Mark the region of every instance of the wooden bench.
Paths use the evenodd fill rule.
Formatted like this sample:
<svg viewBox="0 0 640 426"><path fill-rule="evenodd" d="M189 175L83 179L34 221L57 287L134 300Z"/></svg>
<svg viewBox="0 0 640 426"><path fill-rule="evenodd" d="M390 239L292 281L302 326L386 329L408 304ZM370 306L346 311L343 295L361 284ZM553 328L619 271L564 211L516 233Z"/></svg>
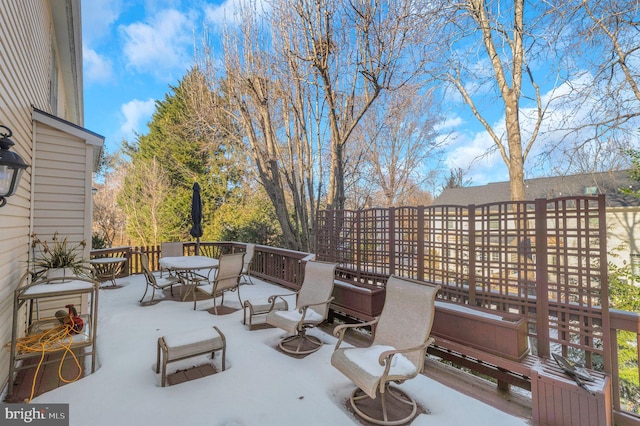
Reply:
<svg viewBox="0 0 640 426"><path fill-rule="evenodd" d="M205 328L182 332L160 337L158 340L157 353L156 374L162 369L161 376L162 387L166 386L166 371L168 363L212 352L212 359L216 351L222 350L222 371L225 371L226 341L224 334L215 326Z"/></svg>

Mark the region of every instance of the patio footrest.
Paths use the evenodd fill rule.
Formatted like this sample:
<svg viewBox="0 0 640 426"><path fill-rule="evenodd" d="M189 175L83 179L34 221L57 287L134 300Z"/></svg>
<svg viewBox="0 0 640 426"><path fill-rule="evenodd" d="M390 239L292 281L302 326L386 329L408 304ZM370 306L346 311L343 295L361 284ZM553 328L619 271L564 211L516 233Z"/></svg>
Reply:
<svg viewBox="0 0 640 426"><path fill-rule="evenodd" d="M158 341L157 354L156 373L160 373L160 368L162 369L161 376L162 387L166 386L166 368L168 363L204 354L211 352L213 358L216 351L222 350L222 371L225 371L226 341L224 334L215 326L168 335L160 337Z"/></svg>
<svg viewBox="0 0 640 426"><path fill-rule="evenodd" d="M245 300L243 305L244 313L243 320L243 324L247 324L247 317L248 319L249 330L253 329L254 321L257 317L265 315L270 312L272 305L271 303L263 303L255 304L248 300ZM284 310L288 310L288 304L286 300L280 299L273 304L272 310L276 310L280 311Z"/></svg>

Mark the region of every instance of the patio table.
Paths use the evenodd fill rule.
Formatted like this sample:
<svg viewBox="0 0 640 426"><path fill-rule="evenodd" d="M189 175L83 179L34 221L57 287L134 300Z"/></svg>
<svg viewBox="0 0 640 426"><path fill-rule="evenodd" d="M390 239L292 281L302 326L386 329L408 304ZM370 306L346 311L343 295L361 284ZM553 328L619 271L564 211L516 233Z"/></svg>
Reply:
<svg viewBox="0 0 640 426"><path fill-rule="evenodd" d="M195 287L203 280L209 280L198 273L198 271L205 270L210 270L217 269L219 264L218 259L213 258L206 256L173 256L171 257L161 257L159 260L160 267L174 272L181 277L185 291L181 300L185 301L190 293L194 291Z"/></svg>

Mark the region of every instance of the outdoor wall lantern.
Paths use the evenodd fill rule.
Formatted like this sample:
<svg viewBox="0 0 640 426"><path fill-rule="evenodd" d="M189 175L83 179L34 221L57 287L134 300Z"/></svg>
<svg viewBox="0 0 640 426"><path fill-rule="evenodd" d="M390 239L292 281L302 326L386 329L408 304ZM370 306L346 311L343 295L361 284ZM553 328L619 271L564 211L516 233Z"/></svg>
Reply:
<svg viewBox="0 0 640 426"><path fill-rule="evenodd" d="M6 126L0 125L0 208L6 204L6 198L15 194L23 172L28 166L17 153L8 151L14 144L13 140L9 139L12 135L12 131ZM6 130L6 133L1 131L2 129Z"/></svg>

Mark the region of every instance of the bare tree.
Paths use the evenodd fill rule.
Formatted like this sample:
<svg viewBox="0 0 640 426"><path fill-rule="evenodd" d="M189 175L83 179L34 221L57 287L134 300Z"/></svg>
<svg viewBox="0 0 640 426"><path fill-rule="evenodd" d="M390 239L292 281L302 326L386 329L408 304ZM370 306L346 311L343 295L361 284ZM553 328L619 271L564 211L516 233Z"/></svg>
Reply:
<svg viewBox="0 0 640 426"><path fill-rule="evenodd" d="M466 187L471 184L471 178L465 178L465 171L461 168L456 168L449 171L449 176L446 181L442 187L443 190L447 188L457 188Z"/></svg>
<svg viewBox="0 0 640 426"><path fill-rule="evenodd" d="M539 86L529 65L531 56L539 60L550 47L544 40L544 35L552 30L544 20L545 10L533 10L534 7L545 7L544 3L537 6L523 0L508 1L464 0L456 3L441 2L430 19L431 30L442 35L440 60L432 64L432 72L435 78L454 87L493 141L495 147L509 170L511 198L518 201L524 198L524 170L525 162L539 134L548 105L542 98ZM521 103L525 99L529 105L530 116L524 116ZM503 117L493 115L497 104ZM531 4L532 10L524 11Z"/></svg>
<svg viewBox="0 0 640 426"><path fill-rule="evenodd" d="M123 187L118 197L118 201L124 212L127 219L127 226L128 235L134 238L142 246L156 246L162 241L161 230L166 227L162 220L161 210L171 192L168 175L159 165L155 158L149 161L138 161L127 165L126 175Z"/></svg>
<svg viewBox="0 0 640 426"><path fill-rule="evenodd" d="M281 226L285 243L290 248L308 250L312 248L315 214L325 196L329 208L345 208L345 148L366 112L383 91L404 83L416 74L415 67L411 68L409 59L399 59L408 52L405 48L415 42L414 34L421 31L410 1L325 1L298 0L293 2L278 0L270 3L268 12L249 2L241 8L239 26L228 28L223 36L222 71L214 70L213 61L207 63L210 82L221 94L212 98L218 119L232 124L228 135L247 145L247 154L255 165L259 179L270 198ZM325 174L325 156L329 165Z"/></svg>
<svg viewBox="0 0 640 426"><path fill-rule="evenodd" d="M573 0L563 2L556 15L566 29L562 33L567 35L563 41L568 47L565 52L577 69L574 81L567 85L569 92L566 97L567 117L564 128L567 142L556 146L551 152L561 151L562 167L572 172L593 172L620 169L629 165L623 153L636 145L640 113L640 40L638 36L640 4L636 0L604 1Z"/></svg>
<svg viewBox="0 0 640 426"><path fill-rule="evenodd" d="M312 78L326 107L327 124L330 131L330 163L327 208L343 209L345 205L345 146L366 113L383 91L403 84L415 75L415 68L411 67L411 49L419 34L423 33L420 23L419 7L412 1L351 0L347 1L323 0L313 1L299 0L292 3L284 1L281 5L295 12L293 32L301 35L300 49L296 53L299 60L310 65L313 71Z"/></svg>
<svg viewBox="0 0 640 426"><path fill-rule="evenodd" d="M286 34L282 27L273 24L274 15L269 16L249 2L242 6L240 12L241 24L227 28L223 35L222 70L216 70L206 51L203 67L215 94L204 102L204 109L208 104L212 112L205 120L209 125L224 133L224 137L246 147L245 153L255 167L257 176L272 203L281 228L285 246L296 250L311 250L313 230L311 226L315 202L313 169L319 165L309 139L312 125L307 122L310 105L305 73L295 61L288 61L286 54L292 49L282 49L288 39L279 35L279 30Z"/></svg>
<svg viewBox="0 0 640 426"><path fill-rule="evenodd" d="M424 183L433 178L435 171L428 172L429 168L427 162L430 158L438 156L440 147L433 126L437 120L430 114L431 94L422 92L415 85L407 85L382 95L388 98L370 109L364 119L362 133L368 146L366 152L370 172L367 177L380 188L383 195L383 202L377 204L387 207L405 205L418 194L422 193Z"/></svg>
<svg viewBox="0 0 640 426"><path fill-rule="evenodd" d="M93 197L93 230L99 233L109 247L115 243L119 244L124 243L123 238L126 220L122 209L117 202L117 198L122 186L122 174L119 168L105 174L103 184L96 184L97 191Z"/></svg>

